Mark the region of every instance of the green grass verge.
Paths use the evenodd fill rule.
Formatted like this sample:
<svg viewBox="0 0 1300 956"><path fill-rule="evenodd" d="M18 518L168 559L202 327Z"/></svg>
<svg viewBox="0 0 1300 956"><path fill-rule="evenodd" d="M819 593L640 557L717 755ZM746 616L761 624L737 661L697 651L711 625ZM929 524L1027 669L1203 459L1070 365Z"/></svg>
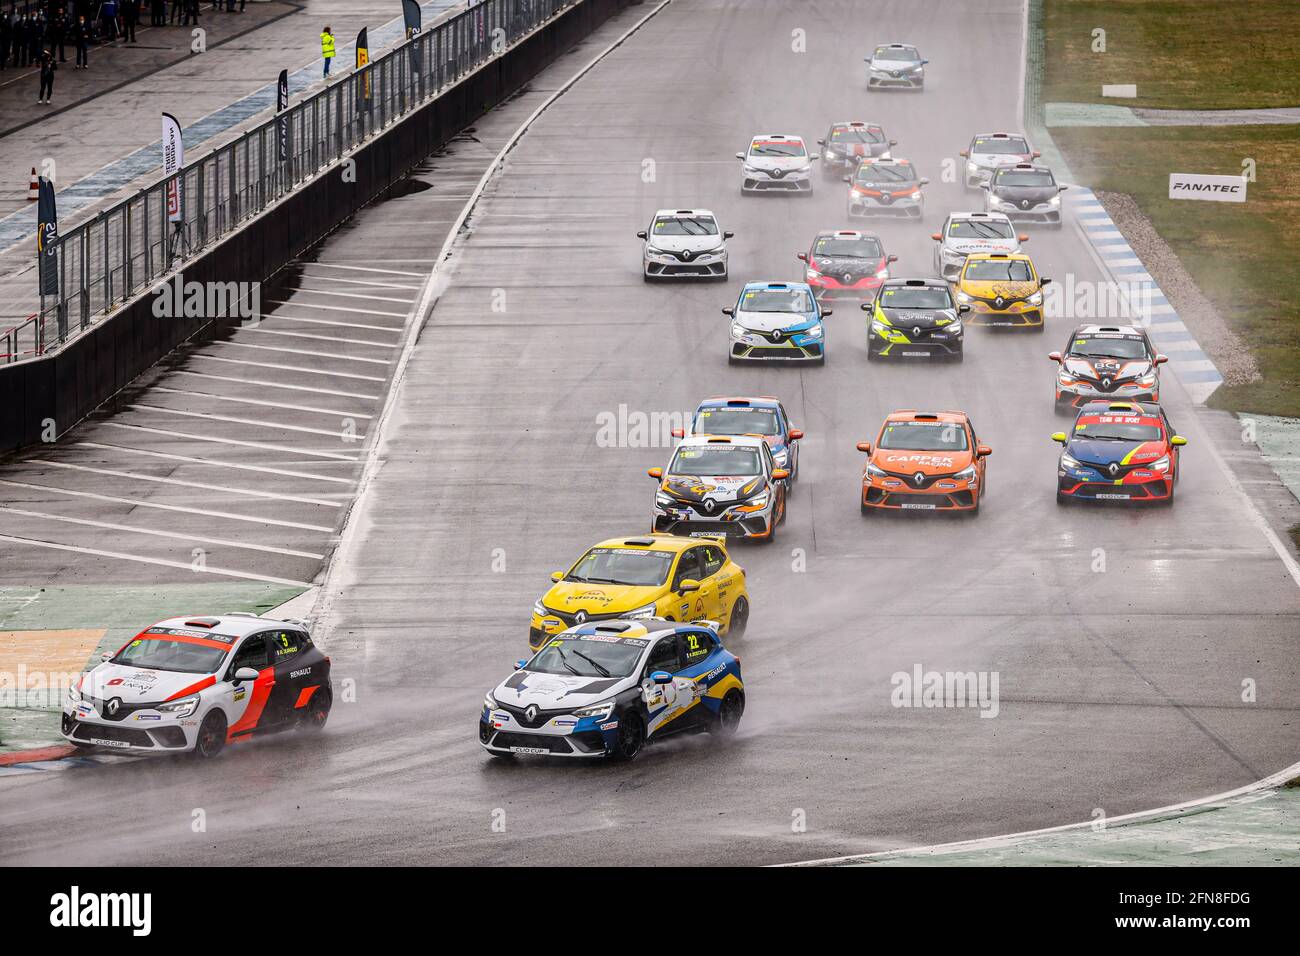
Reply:
<svg viewBox="0 0 1300 956"><path fill-rule="evenodd" d="M1300 4L1293 0L1045 0L1046 51L1043 102L1108 103L1141 107L1194 109L1237 109L1300 106ZM1102 84L1136 83L1138 99L1102 99ZM1105 29L1106 52L1092 50L1094 28Z"/></svg>
<svg viewBox="0 0 1300 956"><path fill-rule="evenodd" d="M1208 403L1215 407L1281 416L1300 416L1300 212L1300 131L1296 126L1070 128L1052 130L1077 178L1099 189L1129 193L1178 256L1200 288L1253 351L1264 381L1220 388ZM1168 174L1175 171L1226 174L1239 173L1244 157L1255 159L1257 181L1248 185L1248 203L1232 204L1168 199Z"/></svg>

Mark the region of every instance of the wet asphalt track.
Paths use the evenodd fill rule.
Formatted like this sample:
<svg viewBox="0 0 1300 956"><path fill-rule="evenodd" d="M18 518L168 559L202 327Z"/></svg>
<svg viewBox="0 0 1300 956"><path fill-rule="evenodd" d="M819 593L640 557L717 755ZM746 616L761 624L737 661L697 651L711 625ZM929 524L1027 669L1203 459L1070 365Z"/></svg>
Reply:
<svg viewBox="0 0 1300 956"><path fill-rule="evenodd" d="M1214 456L1241 457L1225 417L1193 410L1177 384L1166 388L1165 405L1189 444L1173 509L1057 508L1049 350L1060 347L1073 322L1051 318L1046 336L969 333L964 366L866 365L863 315L850 305L829 319L826 368L728 368L722 307L746 278L798 278L796 258L816 229L844 225L842 184L818 184L813 199L739 196L736 153L754 132L786 131L817 139L833 119L877 120L932 180L925 223L882 223L878 229L902 272L929 273L933 232L947 209L971 207L975 196L940 180L940 165L981 129L1017 127L1020 3L884 2L865 20L854 3L677 0L542 116L487 191L454 258L454 272L414 352L380 451L383 463L352 519L357 536L322 627L338 680L355 679L358 703L339 706L323 739L267 741L204 768L175 760L11 778L0 795L0 860L29 863L773 863L990 835L1154 807L1239 786L1295 761L1299 591ZM754 612L741 654L750 700L739 740L723 749L704 736L647 750L632 766L488 761L473 736L480 697L524 651L528 610L553 571L600 537L646 530L653 487L643 469L666 461L667 448L597 448L598 412L688 410L705 394L779 394L807 435L788 521L775 545L734 549L748 573ZM861 518L855 501L862 456L853 448L895 407L965 408L992 449L988 495L978 519ZM640 280L635 237L657 206L709 205L734 233L729 285L647 286ZM924 669L999 672L1000 714L890 707L891 673ZM486 158L541 99L647 8L639 8L608 27L479 127L442 164L452 174ZM912 40L933 63L924 95L866 95L861 60L869 40ZM1098 279L1095 265L1073 229L1034 232L1028 248L1045 276ZM412 216L433 208L434 190L400 199ZM790 52L792 29L807 30L808 53ZM1258 682L1258 703L1241 703L1242 680ZM207 811L207 833L190 832L191 810ZM368 211L336 243L366 235ZM645 158L656 160L657 182L641 180ZM806 814L807 832L791 832L796 811ZM501 288L507 311L491 310Z"/></svg>

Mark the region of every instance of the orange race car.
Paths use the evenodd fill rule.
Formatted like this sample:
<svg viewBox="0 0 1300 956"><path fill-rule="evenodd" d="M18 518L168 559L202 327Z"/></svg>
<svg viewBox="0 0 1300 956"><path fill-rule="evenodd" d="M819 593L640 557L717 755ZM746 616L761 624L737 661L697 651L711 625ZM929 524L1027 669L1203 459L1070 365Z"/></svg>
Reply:
<svg viewBox="0 0 1300 956"><path fill-rule="evenodd" d="M969 417L962 411L923 412L907 409L893 412L886 418L876 442L859 442L856 447L869 456L863 471L861 502L862 514L869 514L874 510L931 510L977 512L984 492L986 459L992 452L988 446L980 444Z"/></svg>

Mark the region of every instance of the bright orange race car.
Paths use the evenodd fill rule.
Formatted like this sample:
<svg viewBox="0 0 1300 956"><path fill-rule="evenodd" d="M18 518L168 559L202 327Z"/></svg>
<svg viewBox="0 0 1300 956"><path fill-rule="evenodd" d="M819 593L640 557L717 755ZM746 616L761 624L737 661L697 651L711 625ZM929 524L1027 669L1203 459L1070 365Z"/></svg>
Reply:
<svg viewBox="0 0 1300 956"><path fill-rule="evenodd" d="M962 411L922 412L908 409L892 412L885 421L875 444L861 441L856 447L869 456L863 472L861 506L864 515L875 510L932 510L977 512L984 492L986 460L993 450L979 443L970 418Z"/></svg>

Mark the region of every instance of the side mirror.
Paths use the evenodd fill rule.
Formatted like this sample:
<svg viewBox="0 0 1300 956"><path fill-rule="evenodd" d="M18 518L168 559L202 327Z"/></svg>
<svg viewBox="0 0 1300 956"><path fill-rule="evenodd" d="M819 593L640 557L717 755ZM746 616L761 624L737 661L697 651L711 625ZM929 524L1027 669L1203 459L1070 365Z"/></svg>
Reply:
<svg viewBox="0 0 1300 956"><path fill-rule="evenodd" d="M859 442L856 446L857 450L867 454L871 454L873 449L871 442Z"/></svg>
<svg viewBox="0 0 1300 956"><path fill-rule="evenodd" d="M1045 278L1040 278L1040 286L1045 286L1052 283L1053 279L1044 277Z"/></svg>
<svg viewBox="0 0 1300 956"><path fill-rule="evenodd" d="M724 231L722 237L724 240L728 240L734 237L734 232Z"/></svg>
<svg viewBox="0 0 1300 956"><path fill-rule="evenodd" d="M671 436L675 438L683 438L685 435L685 429L681 427L675 427L670 432Z"/></svg>
<svg viewBox="0 0 1300 956"><path fill-rule="evenodd" d="M892 139L888 141L888 143L891 147L897 145L897 141Z"/></svg>
<svg viewBox="0 0 1300 956"><path fill-rule="evenodd" d="M786 469L778 468L773 471L772 475L773 479L778 481L788 479L790 476L790 472Z"/></svg>
<svg viewBox="0 0 1300 956"><path fill-rule="evenodd" d="M821 318L826 318L833 315L833 310L829 309L821 311Z"/></svg>
<svg viewBox="0 0 1300 956"><path fill-rule="evenodd" d="M992 454L992 448L986 445L978 445L976 451L977 456L981 458L986 457Z"/></svg>
<svg viewBox="0 0 1300 956"><path fill-rule="evenodd" d="M1048 358L1058 363L1062 362L1063 357L1061 352L1054 351L1048 354Z"/></svg>
<svg viewBox="0 0 1300 956"><path fill-rule="evenodd" d="M520 659L515 662L513 666L513 670L519 670L523 668L527 663L527 659Z"/></svg>
<svg viewBox="0 0 1300 956"><path fill-rule="evenodd" d="M806 262L808 261L808 255L805 253L797 253L796 256L798 260Z"/></svg>
<svg viewBox="0 0 1300 956"><path fill-rule="evenodd" d="M1181 447L1187 445L1187 439L1182 436L1176 435L1171 438L1170 443L1173 446Z"/></svg>
<svg viewBox="0 0 1300 956"><path fill-rule="evenodd" d="M979 188L987 192L990 188L990 183L981 183Z"/></svg>
<svg viewBox="0 0 1300 956"><path fill-rule="evenodd" d="M255 669L251 667L240 667L234 672L233 679L233 683L239 683L247 681L254 681L259 677L259 672Z"/></svg>
<svg viewBox="0 0 1300 956"><path fill-rule="evenodd" d="M893 263L898 261L898 255L889 255L885 258L887 263Z"/></svg>
<svg viewBox="0 0 1300 956"><path fill-rule="evenodd" d="M1168 356L1163 354L1159 354L1155 357L1154 364L1159 365L1167 363L1169 360Z"/></svg>
<svg viewBox="0 0 1300 956"><path fill-rule="evenodd" d="M920 61L921 65L925 65L931 62L927 59L923 59Z"/></svg>
<svg viewBox="0 0 1300 956"><path fill-rule="evenodd" d="M819 139L815 142L821 146L825 146L827 142L823 139Z"/></svg>
<svg viewBox="0 0 1300 956"><path fill-rule="evenodd" d="M672 683L672 675L665 671L656 671L651 673L650 677L651 681L657 685L664 685Z"/></svg>
<svg viewBox="0 0 1300 956"><path fill-rule="evenodd" d="M648 239L648 235L646 231L640 231L636 233L637 238L644 240Z"/></svg>
<svg viewBox="0 0 1300 956"><path fill-rule="evenodd" d="M730 307L726 307L721 309L722 314L730 316L734 316L734 309Z"/></svg>
<svg viewBox="0 0 1300 956"><path fill-rule="evenodd" d="M1017 236L1018 242L1023 243L1030 241L1030 236L1026 234L1021 234Z"/></svg>
<svg viewBox="0 0 1300 956"><path fill-rule="evenodd" d="M660 467L653 467L647 470L648 476L660 481L663 476L663 469Z"/></svg>
<svg viewBox="0 0 1300 956"><path fill-rule="evenodd" d="M1058 191L1064 191L1068 189L1070 187L1067 185L1063 184L1058 186Z"/></svg>
<svg viewBox="0 0 1300 956"><path fill-rule="evenodd" d="M742 152L738 152L735 154L735 158L743 160L745 158L745 154Z"/></svg>
<svg viewBox="0 0 1300 956"><path fill-rule="evenodd" d="M1031 153L1031 158L1040 158L1042 154L1037 150L1033 150Z"/></svg>
<svg viewBox="0 0 1300 956"><path fill-rule="evenodd" d="M852 183L852 176L847 175L842 177L842 181L846 183Z"/></svg>
<svg viewBox="0 0 1300 956"><path fill-rule="evenodd" d="M967 304L963 304L958 306L958 313L963 314L967 313L971 311L971 306Z"/></svg>
<svg viewBox="0 0 1300 956"><path fill-rule="evenodd" d="M875 306L874 300L870 302L865 302L861 303L860 308L862 311L869 312L873 311Z"/></svg>
<svg viewBox="0 0 1300 956"><path fill-rule="evenodd" d="M1067 435L1063 432L1056 432L1051 435L1051 439L1056 442L1064 445L1067 441Z"/></svg>
<svg viewBox="0 0 1300 956"><path fill-rule="evenodd" d="M788 433L788 440L795 441L802 439L804 436L804 431L797 429L791 429Z"/></svg>
<svg viewBox="0 0 1300 956"><path fill-rule="evenodd" d="M969 158L969 150L961 150L958 155L964 158Z"/></svg>
<svg viewBox="0 0 1300 956"><path fill-rule="evenodd" d="M935 241L942 241L942 234L938 233L931 234L931 239Z"/></svg>
<svg viewBox="0 0 1300 956"><path fill-rule="evenodd" d="M923 186L930 184L930 179L925 177L919 178L919 184Z"/></svg>
<svg viewBox="0 0 1300 956"><path fill-rule="evenodd" d="M114 655L112 651L107 651L100 654L99 658L101 662L106 662L112 659Z"/></svg>
<svg viewBox="0 0 1300 956"><path fill-rule="evenodd" d="M686 578L679 582L676 589L678 592L683 594L700 590L700 583L697 579Z"/></svg>
<svg viewBox="0 0 1300 956"><path fill-rule="evenodd" d="M564 571L555 571L551 573L550 578L552 581L557 583L563 580L564 576Z"/></svg>
<svg viewBox="0 0 1300 956"><path fill-rule="evenodd" d="M807 158L811 161L821 160L821 153L810 153Z"/></svg>

